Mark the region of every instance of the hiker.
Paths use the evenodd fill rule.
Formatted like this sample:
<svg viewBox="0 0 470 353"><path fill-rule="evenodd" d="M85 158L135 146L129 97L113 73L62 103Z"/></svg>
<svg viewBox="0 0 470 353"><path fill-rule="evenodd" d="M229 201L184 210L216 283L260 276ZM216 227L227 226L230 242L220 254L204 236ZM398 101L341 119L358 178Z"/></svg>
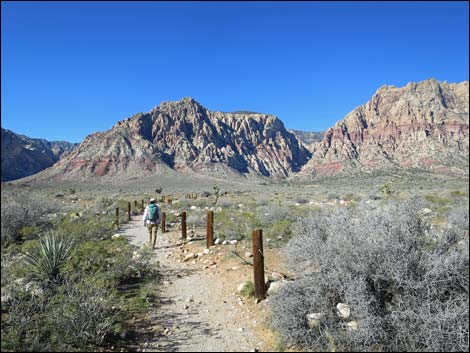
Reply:
<svg viewBox="0 0 470 353"><path fill-rule="evenodd" d="M149 232L149 239L152 249L156 249L156 245L157 229L162 217L160 207L156 203L155 198L150 198L149 204L145 209L143 217L144 224L147 228Z"/></svg>

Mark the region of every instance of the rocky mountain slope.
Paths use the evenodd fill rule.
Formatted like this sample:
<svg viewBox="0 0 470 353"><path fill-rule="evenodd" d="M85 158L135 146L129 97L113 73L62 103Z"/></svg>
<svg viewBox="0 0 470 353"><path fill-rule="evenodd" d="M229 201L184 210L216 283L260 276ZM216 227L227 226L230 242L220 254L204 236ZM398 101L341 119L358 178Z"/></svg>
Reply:
<svg viewBox="0 0 470 353"><path fill-rule="evenodd" d="M369 102L356 108L327 131L323 139L313 150L313 156L297 176L304 178L340 174L348 174L359 171L366 172L377 170L404 169L422 169L447 173L468 173L469 161L469 81L455 84L430 79L416 83L409 83L404 87L384 86L378 89Z"/></svg>
<svg viewBox="0 0 470 353"><path fill-rule="evenodd" d="M153 174L170 170L228 177L235 175L259 175L276 178L282 178L299 171L312 154L301 145L295 136L287 131L282 123L276 116L246 112L226 113L210 111L191 98L185 98L176 102L165 102L146 113L141 113L119 122L110 130L90 135L71 153L62 159L53 167L39 174L37 178L84 179L98 177L132 177Z"/></svg>
<svg viewBox="0 0 470 353"><path fill-rule="evenodd" d="M315 146L320 142L321 142L325 134L325 131L317 132L308 132L299 130L289 129L288 131L294 134L305 146L309 151L313 151L315 150Z"/></svg>
<svg viewBox="0 0 470 353"><path fill-rule="evenodd" d="M58 161L60 157L72 150L77 144L61 141L49 141L42 139L30 138L26 136L17 134L7 129L1 128L1 181L7 181L16 179L31 175L36 173L51 166Z"/></svg>

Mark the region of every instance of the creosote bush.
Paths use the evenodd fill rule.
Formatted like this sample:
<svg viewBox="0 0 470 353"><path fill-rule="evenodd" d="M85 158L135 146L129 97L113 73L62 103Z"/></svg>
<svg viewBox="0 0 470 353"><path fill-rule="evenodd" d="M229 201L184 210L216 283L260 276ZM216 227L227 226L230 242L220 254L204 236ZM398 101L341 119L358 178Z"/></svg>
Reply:
<svg viewBox="0 0 470 353"><path fill-rule="evenodd" d="M297 279L285 287L272 297L272 327L281 334L284 345L298 345L308 350L381 351L469 351L469 274L468 221L468 208L449 222L449 226L441 230L431 228L420 212L423 206L419 199L412 198L405 203L382 206L362 204L356 211L341 209L332 213L304 219L296 223L293 231L298 234L288 243L287 252L291 269L298 274ZM339 303L348 304L351 315L341 317L336 309ZM306 318L308 314L317 314L318 319L314 324Z"/></svg>

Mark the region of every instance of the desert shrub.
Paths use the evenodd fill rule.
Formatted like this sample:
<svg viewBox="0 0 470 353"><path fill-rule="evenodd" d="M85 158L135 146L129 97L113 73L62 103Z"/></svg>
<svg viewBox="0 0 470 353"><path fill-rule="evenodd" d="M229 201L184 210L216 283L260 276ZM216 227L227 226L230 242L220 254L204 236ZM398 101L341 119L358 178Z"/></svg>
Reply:
<svg viewBox="0 0 470 353"><path fill-rule="evenodd" d="M278 246L281 240L285 242L291 236L292 232L291 226L293 222L298 216L292 209L288 207L272 204L267 206L261 206L257 207L256 212L257 226L262 228L266 238L274 239L274 242L270 242L270 246Z"/></svg>
<svg viewBox="0 0 470 353"><path fill-rule="evenodd" d="M264 206L260 206L256 208L256 217L259 223L259 227L266 227L274 223L285 220L293 220L294 216L293 211L288 207L272 204Z"/></svg>
<svg viewBox="0 0 470 353"><path fill-rule="evenodd" d="M5 317L2 312L1 338L1 345L2 351L53 351L53 344L49 338L49 330L44 327L44 324L39 321L39 319L44 310L44 303L41 298L28 296L25 292L15 291L9 295L13 298L9 301L7 309L2 306L2 311L6 311Z"/></svg>
<svg viewBox="0 0 470 353"><path fill-rule="evenodd" d="M67 235L77 241L82 241L102 239L108 238L112 235L114 218L110 215L92 216L83 215L82 217L67 217L57 224L56 228L59 233Z"/></svg>
<svg viewBox="0 0 470 353"><path fill-rule="evenodd" d="M308 199L302 196L299 196L295 198L295 202L299 204L306 204L310 201Z"/></svg>
<svg viewBox="0 0 470 353"><path fill-rule="evenodd" d="M248 212L240 212L228 209L226 209L215 214L214 225L214 230L217 238L231 240L241 240L251 235L251 231L253 230L256 225L256 221L255 217L252 213Z"/></svg>
<svg viewBox="0 0 470 353"><path fill-rule="evenodd" d="M344 199L348 201L353 201L357 202L361 200L361 196L355 193L348 193L344 195Z"/></svg>
<svg viewBox="0 0 470 353"><path fill-rule="evenodd" d="M111 298L103 289L84 282L79 283L66 283L60 290L50 303L48 309L48 320L56 333L61 336L60 343L83 350L95 346L102 344L107 335L111 333L114 325L117 320L117 314L113 311Z"/></svg>
<svg viewBox="0 0 470 353"><path fill-rule="evenodd" d="M205 227L207 224L207 213L203 212L199 212L191 211L192 212L188 213L187 220L187 225L191 227Z"/></svg>
<svg viewBox="0 0 470 353"><path fill-rule="evenodd" d="M390 184L382 184L379 189L382 194L386 196L388 196L395 192Z"/></svg>
<svg viewBox="0 0 470 353"><path fill-rule="evenodd" d="M429 202L433 204L435 204L439 206L445 206L449 204L452 200L447 198L441 197L434 195L425 195L424 198Z"/></svg>
<svg viewBox="0 0 470 353"><path fill-rule="evenodd" d="M124 282L141 280L151 273L150 261L151 253L149 249L145 248L138 249L132 246L127 245L124 240L120 241L102 240L104 241L89 241L77 243L65 268L66 273L72 273L79 272L89 276L96 274L101 274L109 289Z"/></svg>
<svg viewBox="0 0 470 353"><path fill-rule="evenodd" d="M248 281L240 293L242 296L247 297L253 297L255 293L255 286L253 282L252 281Z"/></svg>
<svg viewBox="0 0 470 353"><path fill-rule="evenodd" d="M48 232L40 238L38 246L32 249L32 251L25 254L25 261L29 266L32 274L40 280L44 280L48 282L55 283L61 279L61 275L60 271L69 258L73 244L69 238L59 236L57 232Z"/></svg>
<svg viewBox="0 0 470 353"><path fill-rule="evenodd" d="M101 196L97 198L94 204L94 211L97 213L101 213L112 212L113 210L113 206L114 202L112 199Z"/></svg>
<svg viewBox="0 0 470 353"><path fill-rule="evenodd" d="M337 193L333 192L329 192L327 195L327 199L330 200L339 200L340 198L340 197Z"/></svg>
<svg viewBox="0 0 470 353"><path fill-rule="evenodd" d="M228 200L222 200L219 202L219 206L223 208L229 208L233 206L233 202Z"/></svg>
<svg viewBox="0 0 470 353"><path fill-rule="evenodd" d="M47 218L47 214L58 210L58 206L52 203L46 198L35 195L24 193L18 193L13 195L2 195L1 220L1 236L2 246L6 246L12 243L19 242L25 240L26 236L30 236L35 235L37 231L41 231L46 229L51 225Z"/></svg>
<svg viewBox="0 0 470 353"><path fill-rule="evenodd" d="M268 197L262 196L258 196L256 199L256 205L259 206L267 206L269 204L270 200Z"/></svg>
<svg viewBox="0 0 470 353"><path fill-rule="evenodd" d="M458 226L451 222L446 229L431 229L421 214L422 202L415 197L400 205L377 206L373 204L366 208L365 204L355 211L341 209L329 214L325 213L313 218L306 218L296 223L294 232L298 235L290 240L286 251L290 266L298 275L297 279L287 285L272 297L272 327L281 334L284 343L288 345L298 345L310 350L381 351L468 351L469 260L468 241L468 208L466 219ZM340 302L350 306L350 317L339 317L336 307ZM307 314L320 313L318 323L314 325L308 323Z"/></svg>
<svg viewBox="0 0 470 353"><path fill-rule="evenodd" d="M11 299L6 310L5 316L2 320L2 350L21 351L77 351L96 350L96 347L102 344L107 335L111 333L112 329L118 318L117 313L112 310L113 297L107 291L83 281L79 283L67 282L55 291L42 296L34 296L22 290L16 289L11 292Z"/></svg>
<svg viewBox="0 0 470 353"><path fill-rule="evenodd" d="M368 195L368 199L376 201L376 200L380 200L382 198L378 190L377 189L373 189L369 191Z"/></svg>

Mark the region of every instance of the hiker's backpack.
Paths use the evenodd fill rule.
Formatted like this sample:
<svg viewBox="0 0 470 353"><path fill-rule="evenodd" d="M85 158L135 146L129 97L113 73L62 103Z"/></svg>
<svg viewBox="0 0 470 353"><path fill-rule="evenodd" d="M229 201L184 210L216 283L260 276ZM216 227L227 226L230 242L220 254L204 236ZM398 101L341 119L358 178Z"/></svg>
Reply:
<svg viewBox="0 0 470 353"><path fill-rule="evenodd" d="M149 211L148 219L152 222L156 222L158 217L158 207L155 205L150 203L148 213Z"/></svg>

